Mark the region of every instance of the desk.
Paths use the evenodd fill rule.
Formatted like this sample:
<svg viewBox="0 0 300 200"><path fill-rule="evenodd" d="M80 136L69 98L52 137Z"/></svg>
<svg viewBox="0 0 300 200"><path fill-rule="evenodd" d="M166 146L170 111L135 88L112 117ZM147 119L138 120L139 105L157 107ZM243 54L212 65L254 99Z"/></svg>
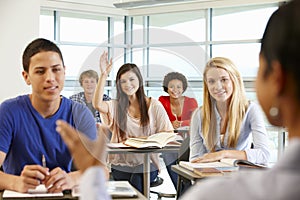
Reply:
<svg viewBox="0 0 300 200"><path fill-rule="evenodd" d="M176 194L177 198L181 195L181 185L184 179L192 181L194 181L198 179L205 178L201 176L196 174L191 171L179 166L180 165L172 165L171 168L174 172L178 174L177 185L176 191L177 190Z"/></svg>
<svg viewBox="0 0 300 200"><path fill-rule="evenodd" d="M180 127L174 130L175 133L177 133L182 136L183 139L187 138L189 134L189 126L182 126L184 127Z"/></svg>
<svg viewBox="0 0 300 200"><path fill-rule="evenodd" d="M64 196L60 197L41 197L23 198L5 198L5 200L7 199L8 200L26 199L43 200L72 200L76 200L80 199L77 197L73 197L71 193L72 192L64 192ZM137 193L137 197L131 198L113 198L113 200L121 199L124 200L145 200L149 199L147 198L137 190L134 188L135 189ZM3 196L3 191L0 191L0 200L3 200L2 194Z"/></svg>
<svg viewBox="0 0 300 200"><path fill-rule="evenodd" d="M183 178L187 180L194 181L201 179L209 178L213 177L205 176L201 176L193 172L178 165L172 165L171 168L174 172L178 174L177 189L177 199L181 194L181 184L183 180ZM236 172L224 172L224 175L221 177L230 177L231 174Z"/></svg>
<svg viewBox="0 0 300 200"><path fill-rule="evenodd" d="M144 190L144 195L148 200L150 197L150 155L151 153L174 152L178 152L180 147L179 145L177 146L167 146L163 148L159 149L153 148L146 149L126 148L108 148L107 152L110 154L117 154L136 153L140 153L144 154L144 173L143 177L144 187L143 192Z"/></svg>

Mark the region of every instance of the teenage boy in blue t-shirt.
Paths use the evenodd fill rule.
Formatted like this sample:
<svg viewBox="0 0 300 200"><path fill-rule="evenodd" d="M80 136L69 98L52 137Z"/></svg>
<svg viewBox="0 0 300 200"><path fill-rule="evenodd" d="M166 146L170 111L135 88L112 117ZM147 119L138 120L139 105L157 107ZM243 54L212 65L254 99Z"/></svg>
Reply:
<svg viewBox="0 0 300 200"><path fill-rule="evenodd" d="M23 70L22 75L27 85L31 85L32 93L4 101L0 106L0 164L4 169L0 173L0 190L8 189L20 192L26 192L30 189L33 189L41 183L45 184L49 192L61 192L62 190L69 189L78 184L80 173L79 171L71 171L71 166L72 158L65 144L55 129L57 120L61 119L68 122L75 128L83 132L91 139L96 139L96 128L93 117L87 107L72 101L64 97L60 94L64 87L65 75L65 68L62 55L60 50L53 42L40 38L31 42L26 48L23 54Z"/></svg>

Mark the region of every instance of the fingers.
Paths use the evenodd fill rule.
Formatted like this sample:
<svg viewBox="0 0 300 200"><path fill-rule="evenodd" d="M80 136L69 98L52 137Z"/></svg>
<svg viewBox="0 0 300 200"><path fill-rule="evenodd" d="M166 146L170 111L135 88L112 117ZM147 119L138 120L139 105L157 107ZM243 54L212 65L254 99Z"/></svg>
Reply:
<svg viewBox="0 0 300 200"><path fill-rule="evenodd" d="M101 54L100 59L100 69L101 73L106 74L108 75L110 72L111 71L113 62L112 63L112 59L111 57L109 61L108 58L108 52L105 51Z"/></svg>
<svg viewBox="0 0 300 200"><path fill-rule="evenodd" d="M66 144L71 152L73 151L73 150L76 146L76 144L79 139L78 132L72 127L67 123L61 120L57 120L56 122L57 128L56 126L56 131L59 133Z"/></svg>
<svg viewBox="0 0 300 200"><path fill-rule="evenodd" d="M202 163L213 162L217 161L221 159L219 155L219 152L215 152L211 153L207 153L200 157L196 158L190 161L193 162L200 162Z"/></svg>
<svg viewBox="0 0 300 200"><path fill-rule="evenodd" d="M15 186L16 190L16 191L23 192L27 192L29 188L30 189L35 189L40 183L46 179L49 174L49 169L47 168L45 168L39 165L25 165L23 169L20 176L20 181L18 181L18 185Z"/></svg>
<svg viewBox="0 0 300 200"><path fill-rule="evenodd" d="M194 158L196 159L191 160L191 163L195 163L199 162L199 158Z"/></svg>
<svg viewBox="0 0 300 200"><path fill-rule="evenodd" d="M39 180L44 180L49 173L49 169L47 168L45 168L39 165L25 165L21 173L21 176L31 178L33 180L37 180L39 183ZM30 181L33 183L36 181Z"/></svg>
<svg viewBox="0 0 300 200"><path fill-rule="evenodd" d="M65 122L58 120L56 129L63 139L68 147L74 159L75 164L79 169L84 170L91 166L98 165L106 166L106 154L105 135L106 127L100 127L98 137L96 141L92 141L83 134L73 128Z"/></svg>
<svg viewBox="0 0 300 200"><path fill-rule="evenodd" d="M65 171L58 167L54 169L50 172L49 180L48 178L44 183L46 187L50 193L59 192L66 189L70 189L69 185L71 185L70 181L68 179L68 175Z"/></svg>

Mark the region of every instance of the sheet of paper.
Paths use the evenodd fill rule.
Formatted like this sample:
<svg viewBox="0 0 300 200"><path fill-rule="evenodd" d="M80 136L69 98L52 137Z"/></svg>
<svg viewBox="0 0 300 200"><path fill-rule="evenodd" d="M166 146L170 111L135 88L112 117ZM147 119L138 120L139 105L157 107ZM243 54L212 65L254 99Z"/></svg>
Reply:
<svg viewBox="0 0 300 200"><path fill-rule="evenodd" d="M58 193L47 193L47 190L44 185L40 185L36 187L36 189L31 190L27 193L22 193L14 191L9 190L5 190L3 194L3 198L22 198L39 197L48 197L63 196L63 194L62 192Z"/></svg>
<svg viewBox="0 0 300 200"><path fill-rule="evenodd" d="M107 184L107 191L112 198L117 198L132 197L136 197L137 195L137 193L128 181L108 181ZM80 194L79 187L75 187L72 191L72 196L75 197L80 197Z"/></svg>
<svg viewBox="0 0 300 200"><path fill-rule="evenodd" d="M133 148L122 143L107 143L107 147L114 149L115 148Z"/></svg>

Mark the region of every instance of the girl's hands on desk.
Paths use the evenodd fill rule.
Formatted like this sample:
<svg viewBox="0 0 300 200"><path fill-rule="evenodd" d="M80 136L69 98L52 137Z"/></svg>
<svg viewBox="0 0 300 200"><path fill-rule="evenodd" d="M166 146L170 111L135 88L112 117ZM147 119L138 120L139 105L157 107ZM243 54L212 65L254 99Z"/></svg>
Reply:
<svg viewBox="0 0 300 200"><path fill-rule="evenodd" d="M196 158L190 161L193 163L200 162L204 163L207 162L212 162L220 160L224 158L225 157L224 155L225 151L217 151L219 152L207 153L205 154L201 157Z"/></svg>
<svg viewBox="0 0 300 200"><path fill-rule="evenodd" d="M202 157L194 158L196 159L191 160L191 162L211 162L218 161L224 158L228 158L239 159L247 160L247 156L245 151L241 150L222 150L220 151L209 153L204 154Z"/></svg>

